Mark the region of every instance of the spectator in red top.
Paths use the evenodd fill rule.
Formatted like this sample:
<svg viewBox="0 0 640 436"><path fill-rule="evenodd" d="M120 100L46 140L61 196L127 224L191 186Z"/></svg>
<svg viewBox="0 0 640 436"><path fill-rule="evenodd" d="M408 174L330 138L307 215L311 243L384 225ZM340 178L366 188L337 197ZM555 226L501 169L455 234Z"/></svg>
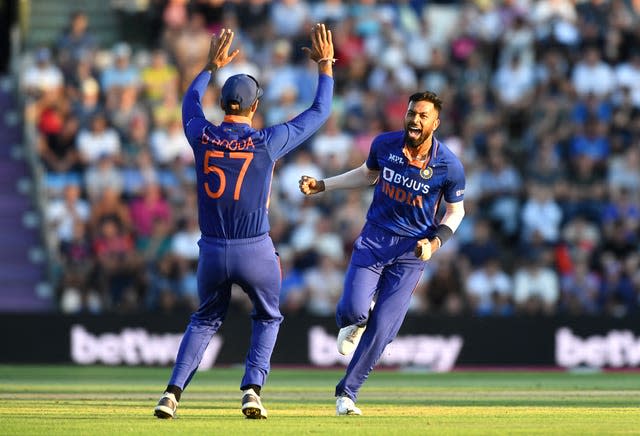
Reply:
<svg viewBox="0 0 640 436"><path fill-rule="evenodd" d="M164 197L160 185L153 183L148 183L143 189L142 196L131 201L130 208L130 212L135 233L138 238L151 236L153 228L153 224L155 220L162 220L167 222L171 220L171 210L170 206Z"/></svg>

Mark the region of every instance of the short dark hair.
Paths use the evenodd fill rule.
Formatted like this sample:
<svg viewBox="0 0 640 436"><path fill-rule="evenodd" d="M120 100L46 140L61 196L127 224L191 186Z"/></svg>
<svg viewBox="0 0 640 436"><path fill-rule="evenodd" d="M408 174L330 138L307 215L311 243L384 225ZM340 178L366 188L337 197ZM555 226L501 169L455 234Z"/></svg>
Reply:
<svg viewBox="0 0 640 436"><path fill-rule="evenodd" d="M434 93L430 91L426 91L424 92L419 92L412 94L409 98L409 102L428 101L432 103L439 114L441 112L443 104L442 100Z"/></svg>
<svg viewBox="0 0 640 436"><path fill-rule="evenodd" d="M250 107L243 109L241 108L239 103L235 101L231 101L224 107L225 115L231 115L248 116L251 111L251 107Z"/></svg>

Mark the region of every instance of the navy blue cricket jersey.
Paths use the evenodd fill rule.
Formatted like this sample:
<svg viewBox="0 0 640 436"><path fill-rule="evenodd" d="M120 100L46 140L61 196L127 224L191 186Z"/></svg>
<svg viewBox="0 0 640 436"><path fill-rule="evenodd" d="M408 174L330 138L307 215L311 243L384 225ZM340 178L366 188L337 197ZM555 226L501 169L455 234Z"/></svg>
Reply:
<svg viewBox="0 0 640 436"><path fill-rule="evenodd" d="M200 229L204 236L226 239L241 239L254 237L269 232L268 207L274 162L302 143L321 127L329 116L334 82L331 76L320 74L315 99L311 106L291 121L259 130L253 129L245 117L226 116L221 125L214 125L205 119L201 105L201 99L211 78L211 73L204 71L195 78L184 96L182 110L183 125L186 136L194 152L198 187L198 206Z"/></svg>
<svg viewBox="0 0 640 436"><path fill-rule="evenodd" d="M438 225L436 214L442 198L451 203L462 201L464 196L465 182L464 169L459 159L449 148L434 137L429 156L425 162L410 161L404 150L404 131L396 131L381 134L373 140L366 164L369 169L381 171L374 193L374 196L367 214L368 221L397 235L422 238L433 237Z"/></svg>

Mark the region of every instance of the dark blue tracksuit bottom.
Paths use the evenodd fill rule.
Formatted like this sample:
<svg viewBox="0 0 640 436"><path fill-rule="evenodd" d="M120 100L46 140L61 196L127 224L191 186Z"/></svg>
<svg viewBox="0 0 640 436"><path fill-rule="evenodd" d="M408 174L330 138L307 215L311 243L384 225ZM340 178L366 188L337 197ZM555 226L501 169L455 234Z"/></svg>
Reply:
<svg viewBox="0 0 640 436"><path fill-rule="evenodd" d="M253 384L263 387L270 369L270 360L282 318L279 309L279 296L281 285L281 274L279 261L271 239L267 233L254 238L225 240L203 236L199 242L200 254L197 274L200 305L198 309L192 316L181 342L172 375L169 384L185 389L193 376L212 337L221 326L227 313L231 294L231 287L233 283L242 287L253 303L251 341L245 364L245 371L240 387Z"/></svg>
<svg viewBox="0 0 640 436"><path fill-rule="evenodd" d="M359 390L387 346L397 335L410 305L411 296L423 272L424 262L415 257L414 251L418 238L393 235L380 227L367 223L355 244L349 267L346 273L344 291L337 306L336 317L338 327L342 328L349 325L366 323L367 327L346 370L346 374L336 386L335 396L346 395L355 401ZM370 305L375 295L377 300L370 314Z"/></svg>

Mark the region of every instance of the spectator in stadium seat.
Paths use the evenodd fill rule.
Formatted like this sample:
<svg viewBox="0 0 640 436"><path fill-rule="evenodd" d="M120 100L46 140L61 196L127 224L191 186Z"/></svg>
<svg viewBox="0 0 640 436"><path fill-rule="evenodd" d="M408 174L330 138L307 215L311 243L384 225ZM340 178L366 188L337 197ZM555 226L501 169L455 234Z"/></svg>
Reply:
<svg viewBox="0 0 640 436"><path fill-rule="evenodd" d="M85 171L84 176L84 184L90 201L94 202L101 198L104 192L108 190L116 192L119 197L122 193L124 188L124 177L121 168L116 165L115 158L108 154L104 154L99 157L97 161L89 166Z"/></svg>
<svg viewBox="0 0 640 436"><path fill-rule="evenodd" d="M449 261L439 262L437 266L426 279L421 280L418 286L424 288L424 298L426 305L427 313L452 316L459 316L467 313L467 299L464 293L463 273L453 260Z"/></svg>
<svg viewBox="0 0 640 436"><path fill-rule="evenodd" d="M589 259L585 256L580 256L573 264L573 270L568 274L561 277L561 295L559 305L559 309L561 313L573 315L595 315L600 311L599 307L599 303L601 284L601 280L597 273L589 268Z"/></svg>
<svg viewBox="0 0 640 436"><path fill-rule="evenodd" d="M106 115L102 112L98 112L92 117L90 127L81 129L78 134L76 140L76 145L79 152L82 163L86 165L96 164L103 156L109 156L119 163L121 156L121 142L116 130L109 125Z"/></svg>
<svg viewBox="0 0 640 436"><path fill-rule="evenodd" d="M504 271L498 258L487 257L480 268L473 269L466 278L465 289L470 304L470 308L474 314L482 316L493 315L497 315L504 316L513 314L513 286L512 281L508 274Z"/></svg>
<svg viewBox="0 0 640 436"><path fill-rule="evenodd" d="M571 219L577 215L582 215L595 222L599 222L604 199L606 195L606 186L603 173L598 167L596 161L586 154L580 154L575 157L569 175L569 181L568 196L563 205L566 219Z"/></svg>
<svg viewBox="0 0 640 436"><path fill-rule="evenodd" d="M635 144L622 153L614 156L607 161L607 184L610 191L624 190L628 191L633 201L637 202L640 197L640 141Z"/></svg>
<svg viewBox="0 0 640 436"><path fill-rule="evenodd" d="M35 64L26 69L21 76L21 89L27 96L38 99L44 95L51 94L55 97L62 91L64 80L63 75L60 69L56 64L52 62L52 55L50 49L46 47L40 47L35 54Z"/></svg>
<svg viewBox="0 0 640 436"><path fill-rule="evenodd" d="M117 131L122 142L129 142L131 138L131 130L134 123L138 123L149 124L149 116L147 111L138 97L139 92L137 87L133 86L127 86L120 89L117 95L117 99L113 106L109 107L109 117L111 124Z"/></svg>
<svg viewBox="0 0 640 436"><path fill-rule="evenodd" d="M498 240L494 234L489 220L480 218L476 222L473 229L473 239L469 242L462 245L460 251L461 257L467 260L471 268L475 269L481 267L486 258L495 258L499 257L500 251Z"/></svg>
<svg viewBox="0 0 640 436"><path fill-rule="evenodd" d="M89 28L89 18L83 10L73 11L69 18L69 24L56 43L57 58L62 69L68 72L74 69L78 62L80 62L83 58L92 56L98 47L97 40Z"/></svg>
<svg viewBox="0 0 640 436"><path fill-rule="evenodd" d="M337 169L342 169L347 163L352 143L352 137L341 130L337 116L332 114L323 128L312 140L311 147L314 158L323 168L328 169L337 165ZM330 164L332 160L336 160L335 165Z"/></svg>
<svg viewBox="0 0 640 436"><path fill-rule="evenodd" d="M61 199L55 198L47 205L46 212L46 221L47 225L56 239L55 247L59 247L61 243L71 241L74 236L74 231L76 222L80 222L84 223L88 222L90 213L90 207L86 200L81 198L81 187L77 184L72 183L65 186L64 191L64 197Z"/></svg>
<svg viewBox="0 0 640 436"><path fill-rule="evenodd" d="M509 237L513 237L518 229L519 215L518 217L519 205L519 197L521 193L522 185L521 176L514 166L506 158L503 151L496 150L488 154L488 166L480 174L480 180L482 192L480 200L481 207L485 209L490 217L492 219L499 223L503 232Z"/></svg>
<svg viewBox="0 0 640 436"><path fill-rule="evenodd" d="M135 274L138 270L139 256L135 249L134 241L131 235L115 217L106 217L98 223L98 231L93 241L93 247L96 254L98 281L103 287L113 308L117 309L118 305L123 302L127 296L128 289L140 278Z"/></svg>
<svg viewBox="0 0 640 436"><path fill-rule="evenodd" d="M94 237L99 234L101 223L108 219L116 220L117 226L129 233L132 228L132 223L130 211L126 204L121 198L118 190L108 187L102 191L101 197L92 200L92 205L89 223L89 228L90 234Z"/></svg>
<svg viewBox="0 0 640 436"><path fill-rule="evenodd" d="M155 163L163 168L168 168L177 160L189 162L193 162L193 155L188 142L185 138L182 126L181 118L175 117L168 121L167 126L154 129L151 133L150 138L150 146Z"/></svg>
<svg viewBox="0 0 640 436"><path fill-rule="evenodd" d="M130 46L124 42L119 42L114 46L112 51L113 59L113 64L105 68L102 72L100 79L101 88L104 92L108 100L110 94L116 89L131 86L139 87L141 83L140 73L137 67L131 63L131 59L132 51Z"/></svg>
<svg viewBox="0 0 640 436"><path fill-rule="evenodd" d="M88 128L91 124L93 118L100 113L104 111L104 107L100 99L100 88L98 82L92 77L86 77L79 85L79 94L77 100L72 101L72 107L73 113L78 119L80 127L84 129Z"/></svg>
<svg viewBox="0 0 640 436"><path fill-rule="evenodd" d="M163 100L165 93L170 92L176 92L179 81L178 72L174 65L168 63L168 53L163 49L157 48L152 52L150 64L142 69L141 74L141 84L144 95L151 106L154 107L160 104Z"/></svg>
<svg viewBox="0 0 640 436"><path fill-rule="evenodd" d="M560 234L560 228L562 221L562 209L557 203L553 192L544 186L536 184L529 184L529 193L523 204L521 212L521 227L520 234L523 241L530 241L535 233L539 234L545 242L552 244L558 241Z"/></svg>
<svg viewBox="0 0 640 436"><path fill-rule="evenodd" d="M141 195L131 200L129 207L134 231L137 238L142 238L150 236L154 227L154 222L158 220L171 223L172 217L170 207L164 196L161 186L156 183L149 183L144 186Z"/></svg>
<svg viewBox="0 0 640 436"><path fill-rule="evenodd" d="M560 295L560 290L558 277L554 271L544 263L543 253L536 250L530 250L525 256L522 261L522 265L515 271L513 278L513 295L517 313L528 315L552 315L556 313L557 305Z"/></svg>
<svg viewBox="0 0 640 436"><path fill-rule="evenodd" d="M287 38L291 38L303 33L305 29L304 25L307 24L310 18L308 2L297 0L283 0L273 4L271 8L271 24L276 35Z"/></svg>
<svg viewBox="0 0 640 436"><path fill-rule="evenodd" d="M615 77L614 72L610 66L601 59L601 53L597 46L590 46L584 50L582 59L576 63L575 67L572 73L572 83L578 95L583 97L591 93L598 97L605 97L609 95L613 92L615 84Z"/></svg>

